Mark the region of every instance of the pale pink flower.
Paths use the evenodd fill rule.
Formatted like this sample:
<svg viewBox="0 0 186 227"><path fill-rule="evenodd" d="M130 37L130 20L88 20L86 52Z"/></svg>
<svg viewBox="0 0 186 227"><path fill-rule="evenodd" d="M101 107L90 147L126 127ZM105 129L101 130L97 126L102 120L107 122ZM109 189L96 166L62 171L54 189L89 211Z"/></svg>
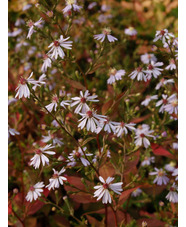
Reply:
<svg viewBox="0 0 186 227"><path fill-rule="evenodd" d="M88 9L90 10L96 6L97 4L97 2L93 2L88 5Z"/></svg>
<svg viewBox="0 0 186 227"><path fill-rule="evenodd" d="M49 189L47 190L51 190L52 187L52 189L57 188L59 188L60 185L63 185L63 181L66 181L67 179L66 177L60 176L61 174L65 172L65 168L63 167L60 172L59 172L54 169L53 170L54 174L53 174L52 178L49 179L49 181L50 183L45 187Z"/></svg>
<svg viewBox="0 0 186 227"><path fill-rule="evenodd" d="M121 77L125 75L125 70L118 70L118 72L115 68L111 68L113 69L110 69L109 74L110 77L109 78L107 81L107 84L112 84L116 82L114 81L120 80L123 78Z"/></svg>
<svg viewBox="0 0 186 227"><path fill-rule="evenodd" d="M149 64L151 61L156 62L157 60L157 59L154 54L150 54L146 53L142 55L141 54L141 58L140 56L142 62L145 64Z"/></svg>
<svg viewBox="0 0 186 227"><path fill-rule="evenodd" d="M11 32L8 32L8 37L15 37L22 33L23 30L19 28L18 30L17 28L15 29Z"/></svg>
<svg viewBox="0 0 186 227"><path fill-rule="evenodd" d="M178 168L174 169L174 170L172 174L172 176L176 176L175 180L177 181L178 179Z"/></svg>
<svg viewBox="0 0 186 227"><path fill-rule="evenodd" d="M163 64L163 62L156 62L156 63L152 61L151 62L147 67L147 70L145 71L148 75L147 76L148 80L151 79L152 75L155 79L156 78L161 74L161 71L163 71L163 69L157 67L164 65Z"/></svg>
<svg viewBox="0 0 186 227"><path fill-rule="evenodd" d="M158 99L158 95L152 95L154 96L147 95L149 96L146 96L145 100L141 102L141 105L148 106L150 102L150 101Z"/></svg>
<svg viewBox="0 0 186 227"><path fill-rule="evenodd" d="M132 192L131 195L132 197L136 197L140 195L142 192L143 191L139 188L138 188Z"/></svg>
<svg viewBox="0 0 186 227"><path fill-rule="evenodd" d="M130 123L118 122L115 127L115 135L116 133L117 137L121 137L123 134L127 134L129 129L131 131L133 130L135 131L136 130L134 126L137 124L133 123Z"/></svg>
<svg viewBox="0 0 186 227"><path fill-rule="evenodd" d="M32 160L31 161L30 165L32 165L36 168L35 169L39 168L41 161L43 165L44 167L46 162L47 166L49 164L49 160L46 156L45 154L54 155L55 153L56 152L52 151L49 150L54 148L54 145L53 147L50 143L49 145L47 145L44 147L36 150L35 153L34 157L30 159Z"/></svg>
<svg viewBox="0 0 186 227"><path fill-rule="evenodd" d="M174 59L170 59L169 64L165 69L168 70L172 70L176 69L175 59L174 61Z"/></svg>
<svg viewBox="0 0 186 227"><path fill-rule="evenodd" d="M172 79L165 80L163 77L157 85L156 85L155 89L158 90L164 85L171 83L174 83L174 80Z"/></svg>
<svg viewBox="0 0 186 227"><path fill-rule="evenodd" d="M44 74L46 72L48 67L51 68L52 64L51 66L52 61L51 60L48 56L49 55L44 55L43 66L42 64L41 70Z"/></svg>
<svg viewBox="0 0 186 227"><path fill-rule="evenodd" d="M176 150L178 150L178 144L179 143L175 142L173 143L172 144L172 148Z"/></svg>
<svg viewBox="0 0 186 227"><path fill-rule="evenodd" d="M90 96L90 94L88 90L86 90L84 94L82 93L84 92L80 91L80 97L76 97L70 98L74 101L71 105L71 107L78 105L75 110L75 111L73 112L78 113L81 111L83 113L84 113L90 109L86 102L99 102L99 100L95 99L99 96L96 95Z"/></svg>
<svg viewBox="0 0 186 227"><path fill-rule="evenodd" d="M37 183L33 186L31 186L27 194L26 199L28 201L32 202L33 200L37 200L38 197L41 196L41 192L43 192L44 183L43 182L39 182Z"/></svg>
<svg viewBox="0 0 186 227"><path fill-rule="evenodd" d="M25 11L32 7L32 4L27 4L23 6L22 11Z"/></svg>
<svg viewBox="0 0 186 227"><path fill-rule="evenodd" d="M111 29L109 28L104 28L102 31L102 33L97 35L94 35L94 39L99 40L101 41L99 42L103 42L107 36L108 41L110 42L114 42L118 40L118 39L111 35L110 36L111 32Z"/></svg>
<svg viewBox="0 0 186 227"><path fill-rule="evenodd" d="M22 18L18 18L15 23L15 26L19 27L20 26L24 24L25 24L25 22Z"/></svg>
<svg viewBox="0 0 186 227"><path fill-rule="evenodd" d="M33 79L31 79L31 78L33 74L33 71L27 79L26 79L22 77L20 78L19 83L17 89L16 87L17 92L15 96L15 98L18 97L19 99L23 97L28 98L30 98L30 91L27 85L27 83L34 84L34 85L38 83L38 82Z"/></svg>
<svg viewBox="0 0 186 227"><path fill-rule="evenodd" d="M147 77L145 73L146 71L141 67L139 67L133 71L129 76L133 81L137 76L137 80L140 81L145 81L146 82L147 81Z"/></svg>
<svg viewBox="0 0 186 227"><path fill-rule="evenodd" d="M164 29L160 31L156 31L155 37L153 41L154 42L159 41L157 40L161 40L163 43L164 44L168 39L169 41L170 37L174 37L174 35L170 33L169 33L167 29Z"/></svg>
<svg viewBox="0 0 186 227"><path fill-rule="evenodd" d="M13 128L10 128L8 125L8 138L10 135L15 136L16 135L20 135L20 133Z"/></svg>
<svg viewBox="0 0 186 227"><path fill-rule="evenodd" d="M164 107L165 111L169 113L170 114L174 114L172 113L178 114L178 100L176 96L176 94L171 95L167 100L168 102Z"/></svg>
<svg viewBox="0 0 186 227"><path fill-rule="evenodd" d="M51 141L52 141L52 143L54 146L57 145L60 147L64 144L61 140L63 139L57 137L50 133L50 131L48 131L48 136L46 136L42 135L43 139L41 141L45 143L47 143Z"/></svg>
<svg viewBox="0 0 186 227"><path fill-rule="evenodd" d="M175 169L176 163L175 162L171 162L168 164L166 164L164 168L166 168L164 169L170 172L173 172Z"/></svg>
<svg viewBox="0 0 186 227"><path fill-rule="evenodd" d="M108 23L108 19L112 18L113 16L110 14L104 15L106 14L100 14L98 17L98 21L101 23Z"/></svg>
<svg viewBox="0 0 186 227"><path fill-rule="evenodd" d="M45 80L46 78L46 76L47 75L43 74L38 78L40 79L36 82L39 82L35 84L35 85L31 88L35 91L38 86L46 84Z"/></svg>
<svg viewBox="0 0 186 227"><path fill-rule="evenodd" d="M78 150L73 150L72 153L69 154L68 159L70 160L67 160L68 164L66 165L71 166L72 166L72 167L76 165L79 160L81 161L84 166L86 166L90 165L90 163L85 157L80 147L78 147ZM88 153L86 153L86 156L91 156L94 154ZM83 149L84 153L85 152L87 148L85 146Z"/></svg>
<svg viewBox="0 0 186 227"><path fill-rule="evenodd" d="M108 117L105 119L102 120L104 121L100 121L100 125L96 130L95 132L98 133L96 134L100 133L101 130L105 130L104 131L109 133L113 132L113 133L115 132L115 128L118 123L116 122L111 121Z"/></svg>
<svg viewBox="0 0 186 227"><path fill-rule="evenodd" d="M166 175L165 171L163 169L159 169L155 167L154 169L156 170L154 172L150 172L149 175L156 175L156 177L153 182L153 183L157 183L157 185L161 185L164 184L166 185L169 181L169 179Z"/></svg>
<svg viewBox="0 0 186 227"><path fill-rule="evenodd" d="M78 126L79 127L82 129L86 126L87 131L95 132L97 126L98 128L100 125L99 121L103 121L106 116L95 114L97 113L92 110L89 110L85 113L78 113L83 117L79 120L80 122Z"/></svg>
<svg viewBox="0 0 186 227"><path fill-rule="evenodd" d="M178 193L177 192L178 188L176 184L175 185L175 181L172 186L171 185L170 190L166 197L167 200L169 200L169 202L176 203L178 203Z"/></svg>
<svg viewBox="0 0 186 227"><path fill-rule="evenodd" d="M169 96L162 94L162 99L160 100L156 103L156 107L157 107L161 106L159 110L160 113L163 113L165 109L165 105L168 103L167 98Z"/></svg>
<svg viewBox="0 0 186 227"><path fill-rule="evenodd" d="M150 164L155 162L155 157L148 157L146 156L143 161L142 160L141 166L147 166L152 165Z"/></svg>
<svg viewBox="0 0 186 227"><path fill-rule="evenodd" d="M101 199L102 197L102 203L105 204L110 203L112 202L109 190L111 190L115 192L115 193L120 195L121 193L122 190L123 192L122 186L123 182L120 182L111 184L111 182L115 179L112 177L108 177L106 180L106 182L100 175L99 178L100 182L101 180L102 185L94 186L94 190L95 188L96 190L94 193L94 197L98 197L97 200Z"/></svg>
<svg viewBox="0 0 186 227"><path fill-rule="evenodd" d="M48 104L49 105L45 106L49 112L52 112L53 108L55 112L57 109L58 104L59 100L58 96L56 94L54 95L53 95L52 99L52 103Z"/></svg>
<svg viewBox="0 0 186 227"><path fill-rule="evenodd" d="M62 10L64 14L72 10L73 8L74 11L78 11L79 12L82 7L83 6L78 6L77 4L77 0L66 0L66 7Z"/></svg>
<svg viewBox="0 0 186 227"><path fill-rule="evenodd" d="M62 102L61 100L60 106L62 106L65 110L67 105L68 106L69 106L71 102L71 100L63 100Z"/></svg>
<svg viewBox="0 0 186 227"><path fill-rule="evenodd" d="M30 39L33 33L37 31L34 30L34 27L41 28L42 27L42 23L44 22L42 18L41 18L36 22L31 21L33 20L29 20L27 23L27 27L28 25L29 29L27 37L28 38Z"/></svg>
<svg viewBox="0 0 186 227"><path fill-rule="evenodd" d="M126 35L133 36L137 35L137 32L135 28L133 27L128 27L130 28L126 28L124 32L125 32Z"/></svg>
<svg viewBox="0 0 186 227"><path fill-rule="evenodd" d="M49 54L50 58L54 58L56 59L58 58L58 54L62 59L65 57L65 54L62 48L62 47L66 49L73 49L71 48L72 44L71 45L72 41L67 41L70 37L64 39L62 34L61 36L60 34L60 39L56 40L49 45L48 48L51 48L48 53L48 56Z"/></svg>
<svg viewBox="0 0 186 227"><path fill-rule="evenodd" d="M140 146L144 145L145 149L146 148L150 146L150 142L147 138L147 137L151 137L154 138L154 136L150 134L154 132L154 131L149 129L151 128L146 124L143 124L137 128L135 132L136 133L135 138L135 142L136 146Z"/></svg>

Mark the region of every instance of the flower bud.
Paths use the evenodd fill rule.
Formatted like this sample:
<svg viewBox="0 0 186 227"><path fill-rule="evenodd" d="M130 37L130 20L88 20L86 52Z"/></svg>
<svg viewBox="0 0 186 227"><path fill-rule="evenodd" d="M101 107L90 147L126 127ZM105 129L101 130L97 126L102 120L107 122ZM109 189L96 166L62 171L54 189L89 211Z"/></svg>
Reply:
<svg viewBox="0 0 186 227"><path fill-rule="evenodd" d="M52 208L53 213L56 209L56 207L52 207Z"/></svg>
<svg viewBox="0 0 186 227"><path fill-rule="evenodd" d="M16 188L14 188L13 191L14 194L16 194L20 191Z"/></svg>
<svg viewBox="0 0 186 227"><path fill-rule="evenodd" d="M51 17L49 18L53 17L53 11L47 11L47 13L46 13L48 17Z"/></svg>
<svg viewBox="0 0 186 227"><path fill-rule="evenodd" d="M142 223L142 227L147 227L148 226L146 221L143 221Z"/></svg>

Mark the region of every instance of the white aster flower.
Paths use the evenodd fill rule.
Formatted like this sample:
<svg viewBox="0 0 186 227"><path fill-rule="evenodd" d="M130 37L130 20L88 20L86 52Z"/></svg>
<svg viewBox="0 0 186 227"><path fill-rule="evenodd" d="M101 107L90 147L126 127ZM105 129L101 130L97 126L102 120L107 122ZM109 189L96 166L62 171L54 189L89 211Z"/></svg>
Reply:
<svg viewBox="0 0 186 227"><path fill-rule="evenodd" d="M34 30L34 26L35 27L41 28L42 27L42 23L44 22L42 18L41 18L36 22L31 21L33 20L29 20L27 23L27 27L28 25L29 29L27 37L28 38L30 39L33 33L37 31Z"/></svg>
<svg viewBox="0 0 186 227"><path fill-rule="evenodd" d="M62 102L61 100L60 106L62 106L65 110L66 108L66 106L70 105L71 101L72 100L63 100Z"/></svg>
<svg viewBox="0 0 186 227"><path fill-rule="evenodd" d="M110 14L104 15L106 14L100 14L98 17L98 21L101 23L108 23L108 19L112 18L113 16Z"/></svg>
<svg viewBox="0 0 186 227"><path fill-rule="evenodd" d="M31 164L29 165L33 165L35 168L35 169L39 168L41 161L44 167L46 162L47 166L49 163L49 159L44 154L54 155L55 153L56 152L52 151L49 150L55 147L53 146L50 144L51 145L46 145L45 147L38 149L35 151L35 154L33 158L31 158Z"/></svg>
<svg viewBox="0 0 186 227"><path fill-rule="evenodd" d="M19 83L17 89L16 87L17 92L15 96L15 98L18 97L19 99L23 97L28 98L26 97L30 98L30 91L27 85L27 83L34 84L34 85L38 83L38 82L33 79L31 79L31 78L33 74L33 71L27 79L26 79L22 77L20 78Z"/></svg>
<svg viewBox="0 0 186 227"><path fill-rule="evenodd" d="M116 133L117 137L121 137L123 134L127 134L129 129L130 131L134 130L134 131L136 130L134 126L137 124L133 123L127 123L129 124L122 122L118 122L115 128L115 135Z"/></svg>
<svg viewBox="0 0 186 227"><path fill-rule="evenodd" d="M82 6L78 6L77 4L77 0L66 0L66 7L62 10L64 14L72 10L73 9L75 11L81 11L79 10L83 7Z"/></svg>
<svg viewBox="0 0 186 227"><path fill-rule="evenodd" d="M11 97L8 99L8 106L12 104L17 102L18 100L18 99Z"/></svg>
<svg viewBox="0 0 186 227"><path fill-rule="evenodd" d="M167 97L169 96L162 94L162 99L160 100L156 103L156 107L157 107L161 106L159 110L160 113L163 113L165 109L165 106L168 102Z"/></svg>
<svg viewBox="0 0 186 227"><path fill-rule="evenodd" d="M131 195L132 197L136 197L140 195L142 192L143 191L139 188L138 188L132 192Z"/></svg>
<svg viewBox="0 0 186 227"><path fill-rule="evenodd" d="M179 143L175 142L172 144L172 148L176 150L178 150L178 144Z"/></svg>
<svg viewBox="0 0 186 227"><path fill-rule="evenodd" d="M8 37L15 37L22 33L23 30L21 29L16 29L18 28L14 29L12 32L8 32Z"/></svg>
<svg viewBox="0 0 186 227"><path fill-rule="evenodd" d="M141 166L147 166L152 165L150 164L155 162L155 157L148 157L146 156L143 161L142 160Z"/></svg>
<svg viewBox="0 0 186 227"><path fill-rule="evenodd" d="M51 68L52 64L51 66L52 61L51 60L48 56L49 55L44 55L43 66L42 64L41 70L44 74L46 72L48 67Z"/></svg>
<svg viewBox="0 0 186 227"><path fill-rule="evenodd" d="M164 108L166 112L168 112L170 114L174 114L172 113L178 114L178 100L176 96L176 94L171 95L167 100L169 102L166 104Z"/></svg>
<svg viewBox="0 0 186 227"><path fill-rule="evenodd" d="M52 96L52 103L51 103L46 106L45 106L49 112L52 112L53 108L55 112L57 109L58 104L59 100L58 96L56 94Z"/></svg>
<svg viewBox="0 0 186 227"><path fill-rule="evenodd" d="M156 62L157 60L157 59L154 54L150 54L146 53L142 55L141 54L141 58L140 56L142 62L145 64L149 64L151 61Z"/></svg>
<svg viewBox="0 0 186 227"><path fill-rule="evenodd" d="M65 172L65 168L63 167L60 172L59 172L54 169L53 170L54 174L53 174L52 178L49 179L49 181L50 183L46 186L48 189L49 190L56 188L59 188L60 184L63 185L63 181L66 181L67 179L66 177L60 176L61 174Z"/></svg>
<svg viewBox="0 0 186 227"><path fill-rule="evenodd" d="M19 27L20 26L24 24L25 24L25 22L22 18L18 18L15 23L15 26Z"/></svg>
<svg viewBox="0 0 186 227"><path fill-rule="evenodd" d="M149 96L146 96L145 100L141 102L141 105L148 106L150 102L150 101L158 99L158 95L152 95L154 96L147 95Z"/></svg>
<svg viewBox="0 0 186 227"><path fill-rule="evenodd" d="M98 197L97 200L101 199L102 197L102 203L105 204L110 203L112 202L109 190L111 190L120 195L121 193L122 190L123 192L122 186L123 182L115 183L111 184L111 182L115 179L112 177L108 177L106 180L106 182L100 175L99 178L100 182L101 180L102 185L94 186L94 190L95 188L96 190L94 193L94 197Z"/></svg>
<svg viewBox="0 0 186 227"><path fill-rule="evenodd" d="M31 201L36 200L40 195L41 197L41 192L43 192L44 183L43 182L39 182L37 183L33 186L31 186L27 194L26 199L28 201L33 202Z"/></svg>
<svg viewBox="0 0 186 227"><path fill-rule="evenodd" d="M168 70L172 70L176 69L175 59L174 61L174 59L170 59L169 64L165 69Z"/></svg>
<svg viewBox="0 0 186 227"><path fill-rule="evenodd" d="M95 132L98 133L96 134L100 133L101 130L105 130L104 131L109 133L113 132L114 134L116 125L118 125L118 123L116 122L111 121L108 117L102 121L100 121L100 125L96 130Z"/></svg>
<svg viewBox="0 0 186 227"><path fill-rule="evenodd" d="M104 4L102 4L101 9L103 12L106 12L110 10L112 8L108 5Z"/></svg>
<svg viewBox="0 0 186 227"><path fill-rule="evenodd" d="M25 11L32 7L32 4L27 4L23 6L22 11Z"/></svg>
<svg viewBox="0 0 186 227"><path fill-rule="evenodd" d="M97 113L92 110L89 110L85 113L78 113L83 117L79 120L80 122L78 126L79 127L82 129L85 127L86 127L87 131L95 132L97 126L98 128L100 125L99 121L103 121L106 116L95 114Z"/></svg>
<svg viewBox="0 0 186 227"><path fill-rule="evenodd" d="M178 179L178 168L177 168L173 171L172 176L176 176L175 180L177 181Z"/></svg>
<svg viewBox="0 0 186 227"><path fill-rule="evenodd" d="M107 81L107 84L112 84L116 82L114 81L120 80L123 78L121 77L125 75L125 70L118 70L118 72L115 68L111 68L113 69L110 69L109 74L110 77L109 78Z"/></svg>
<svg viewBox="0 0 186 227"><path fill-rule="evenodd" d="M19 37L18 36L17 41L15 48L15 51L18 52L22 46L30 46L28 45L30 44L25 41L25 37Z"/></svg>
<svg viewBox="0 0 186 227"><path fill-rule="evenodd" d="M126 28L124 31L126 35L132 36L136 36L137 34L137 32L135 28L133 27L128 27L130 28Z"/></svg>
<svg viewBox="0 0 186 227"><path fill-rule="evenodd" d="M145 73L147 72L141 67L139 67L133 71L129 76L133 81L137 76L137 80L140 81L145 81L146 82L147 81L147 77Z"/></svg>
<svg viewBox="0 0 186 227"><path fill-rule="evenodd" d="M43 74L38 78L40 79L36 82L39 82L35 84L35 85L31 88L35 91L38 86L46 84L45 80L46 78L46 76L47 75Z"/></svg>
<svg viewBox="0 0 186 227"><path fill-rule="evenodd" d="M166 199L173 203L178 203L178 193L177 192L178 188L176 184L175 186L175 182L174 182L170 189L169 193L167 194Z"/></svg>
<svg viewBox="0 0 186 227"><path fill-rule="evenodd" d="M167 29L164 29L160 31L156 31L155 37L156 38L152 41L155 42L159 40L161 40L163 44L168 40L171 38L169 37L174 37L174 35L170 33L169 33Z"/></svg>
<svg viewBox="0 0 186 227"><path fill-rule="evenodd" d="M157 85L156 85L155 89L158 90L164 85L171 83L174 83L174 80L172 79L165 80L163 77Z"/></svg>
<svg viewBox="0 0 186 227"><path fill-rule="evenodd" d="M152 75L155 79L156 78L161 74L161 71L163 71L163 69L157 67L164 65L163 64L163 62L156 62L156 63L152 61L151 62L147 67L147 70L145 71L148 75L147 76L148 80L151 79Z"/></svg>
<svg viewBox="0 0 186 227"><path fill-rule="evenodd" d="M52 142L54 146L57 145L60 147L64 144L61 140L62 140L62 139L55 136L52 134L52 136L49 130L48 132L48 136L42 136L43 138L41 141L45 143L48 143L49 141L53 141Z"/></svg>
<svg viewBox="0 0 186 227"><path fill-rule="evenodd" d="M12 136L19 135L20 135L20 133L14 129L9 127L8 128L8 138L11 134Z"/></svg>
<svg viewBox="0 0 186 227"><path fill-rule="evenodd" d="M154 132L154 130L150 130L150 127L146 124L142 124L140 127L139 125L135 132L136 133L135 138L135 142L136 146L140 146L144 145L145 148L149 147L150 143L150 142L147 138L147 137L151 137L154 138L154 136L153 135L149 135Z"/></svg>
<svg viewBox="0 0 186 227"><path fill-rule="evenodd" d="M118 39L111 35L110 36L111 32L111 29L109 28L105 28L103 29L101 34L94 35L94 39L99 40L101 41L99 42L103 42L107 36L108 41L110 42L114 42L118 40Z"/></svg>
<svg viewBox="0 0 186 227"><path fill-rule="evenodd" d="M64 39L62 34L61 36L60 34L60 39L56 40L49 45L48 48L51 48L48 53L48 56L49 54L50 58L54 58L56 59L58 58L58 54L62 59L65 57L65 54L62 48L62 47L66 49L73 49L71 48L72 44L71 45L72 41L67 41L70 37Z"/></svg>
<svg viewBox="0 0 186 227"><path fill-rule="evenodd" d="M171 172L173 172L175 168L176 164L176 163L171 161L168 165L167 163L164 168L168 171Z"/></svg>
<svg viewBox="0 0 186 227"><path fill-rule="evenodd" d="M68 164L66 165L71 166L72 166L72 167L76 165L76 163L80 160L84 166L86 166L90 165L90 163L85 157L83 152L85 152L87 148L85 147L84 147L82 152L81 148L79 147L78 146L78 150L73 150L72 153L69 154L68 159L70 160L67 160ZM86 156L91 156L94 154L89 153L86 153Z"/></svg>
<svg viewBox="0 0 186 227"><path fill-rule="evenodd" d="M96 95L90 96L90 94L88 90L86 90L84 94L82 93L84 92L80 91L80 97L76 97L70 98L74 101L71 105L71 107L78 105L75 110L75 111L73 112L78 113L81 111L81 113L85 113L90 109L86 102L88 101L91 102L99 102L99 100L95 99L99 96Z"/></svg>
<svg viewBox="0 0 186 227"><path fill-rule="evenodd" d="M157 183L157 185L161 185L164 184L166 185L169 181L169 179L166 175L165 171L163 169L159 169L155 167L154 169L156 170L154 172L150 172L149 175L156 175L156 177L153 182L153 183Z"/></svg>
<svg viewBox="0 0 186 227"><path fill-rule="evenodd" d="M88 9L90 10L96 6L97 4L97 2L93 2L88 5Z"/></svg>

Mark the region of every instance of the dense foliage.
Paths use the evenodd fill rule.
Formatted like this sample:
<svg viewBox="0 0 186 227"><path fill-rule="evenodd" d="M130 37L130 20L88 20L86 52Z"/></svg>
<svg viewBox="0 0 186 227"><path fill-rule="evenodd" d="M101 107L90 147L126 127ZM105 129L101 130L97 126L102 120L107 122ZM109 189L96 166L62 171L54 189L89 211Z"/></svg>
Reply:
<svg viewBox="0 0 186 227"><path fill-rule="evenodd" d="M178 149L177 138L178 100L178 50L177 27L177 1L171 0L132 0L125 1L115 0L105 1L65 0L13 1L9 2L9 149L9 226L52 226L125 226L129 227L142 226L156 227L163 226L177 226L178 178Z"/></svg>

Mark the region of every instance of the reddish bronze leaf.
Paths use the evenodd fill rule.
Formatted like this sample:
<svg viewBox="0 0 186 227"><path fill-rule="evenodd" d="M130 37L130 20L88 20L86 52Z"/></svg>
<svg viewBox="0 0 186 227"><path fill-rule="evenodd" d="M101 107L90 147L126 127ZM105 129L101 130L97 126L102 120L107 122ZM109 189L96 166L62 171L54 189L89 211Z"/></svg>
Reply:
<svg viewBox="0 0 186 227"><path fill-rule="evenodd" d="M152 143L151 146L153 153L156 155L170 157L168 158L174 159L174 156L168 151L161 146L157 144Z"/></svg>

